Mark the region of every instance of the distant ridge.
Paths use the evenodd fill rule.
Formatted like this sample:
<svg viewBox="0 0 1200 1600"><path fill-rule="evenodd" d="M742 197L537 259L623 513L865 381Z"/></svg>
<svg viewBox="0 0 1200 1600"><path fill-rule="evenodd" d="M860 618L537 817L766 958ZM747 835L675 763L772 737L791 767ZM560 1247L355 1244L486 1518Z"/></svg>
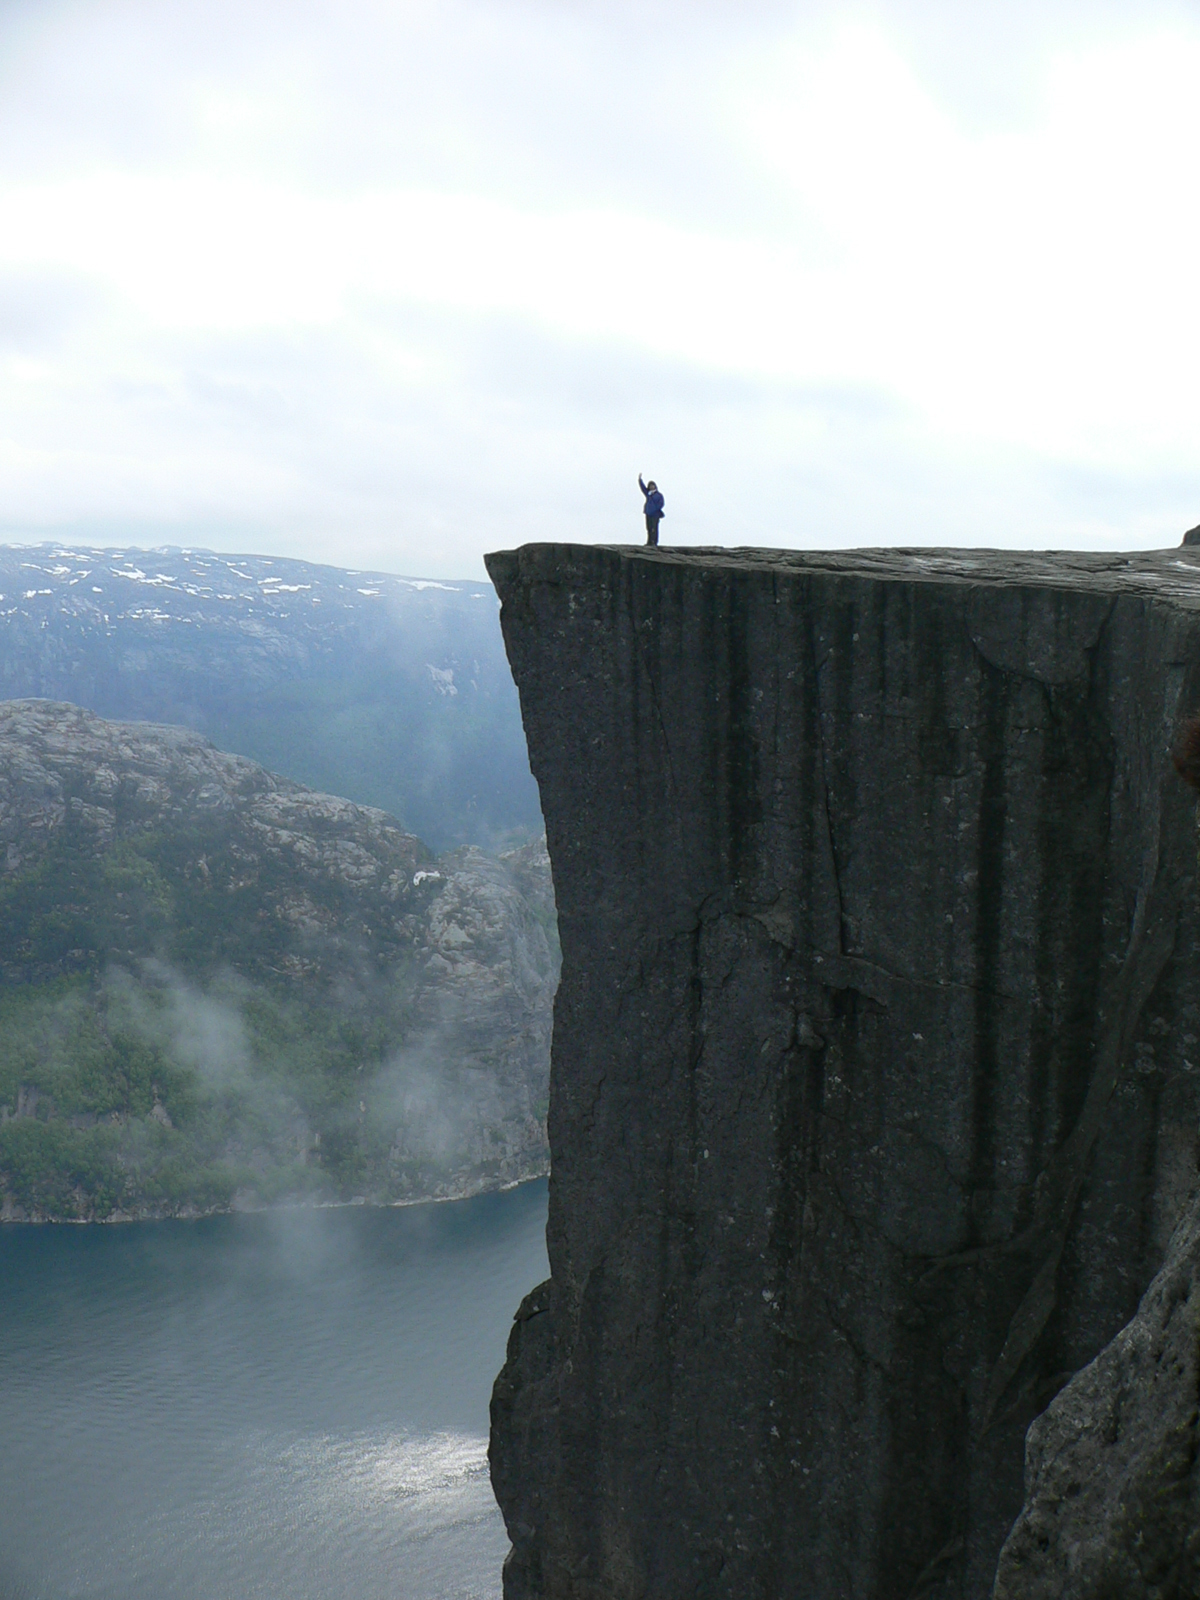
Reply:
<svg viewBox="0 0 1200 1600"><path fill-rule="evenodd" d="M541 831L537 792L528 768L517 698L503 650L491 584L405 577L281 558L174 548L98 548L67 541L0 548L0 697L66 700L110 718L182 724L290 778L391 812L436 850L469 843L497 846L517 843Z"/></svg>

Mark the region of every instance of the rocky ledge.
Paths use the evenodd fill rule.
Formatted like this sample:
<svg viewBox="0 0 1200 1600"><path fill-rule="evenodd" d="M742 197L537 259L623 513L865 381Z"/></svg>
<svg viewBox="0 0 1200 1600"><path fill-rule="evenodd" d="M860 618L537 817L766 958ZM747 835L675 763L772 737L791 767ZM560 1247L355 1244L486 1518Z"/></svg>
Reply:
<svg viewBox="0 0 1200 1600"><path fill-rule="evenodd" d="M154 1215L293 1197L415 1199L471 1192L544 1172L546 1081L557 949L548 859L541 841L497 859L470 847L436 858L387 813L304 788L179 727L107 722L74 706L41 701L0 702L0 1192L7 1217Z"/></svg>
<svg viewBox="0 0 1200 1600"><path fill-rule="evenodd" d="M504 1572L507 1600L779 1600L986 1600L1021 1503L1024 1434L1059 1390L1119 1333L1158 1270L1196 1173L1200 1016L1194 798L1170 769L1179 717L1200 702L1200 556L1186 550L1119 556L885 550L826 553L531 547L489 558L548 830L564 952L551 1067L550 1279L521 1306L493 1403L492 1474L514 1546ZM1038 1562L1056 1560L1032 1522L1004 1596L1058 1592L1038 1578ZM1033 1497L1048 1478L1033 1445Z"/></svg>

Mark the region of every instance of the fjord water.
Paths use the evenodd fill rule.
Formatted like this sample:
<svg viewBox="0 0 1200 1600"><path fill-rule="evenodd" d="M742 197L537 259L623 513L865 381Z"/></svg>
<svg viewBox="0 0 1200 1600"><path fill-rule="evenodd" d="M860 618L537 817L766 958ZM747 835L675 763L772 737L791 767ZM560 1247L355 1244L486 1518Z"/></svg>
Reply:
<svg viewBox="0 0 1200 1600"><path fill-rule="evenodd" d="M485 1459L488 1396L520 1296L546 1275L544 1182L473 1200L400 1209L296 1210L105 1227L13 1226L0 1229L0 1592L54 1600L488 1600L499 1595L506 1536L490 1490Z"/></svg>

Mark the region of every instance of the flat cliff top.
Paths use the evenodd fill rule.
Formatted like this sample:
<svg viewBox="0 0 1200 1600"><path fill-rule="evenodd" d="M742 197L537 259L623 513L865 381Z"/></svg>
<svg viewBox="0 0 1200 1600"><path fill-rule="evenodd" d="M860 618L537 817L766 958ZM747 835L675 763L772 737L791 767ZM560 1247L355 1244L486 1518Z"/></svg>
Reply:
<svg viewBox="0 0 1200 1600"><path fill-rule="evenodd" d="M818 573L897 581L1079 589L1108 594L1132 591L1157 596L1188 609L1200 608L1200 548L1174 547L1165 550L1126 552L1039 551L933 548L863 548L843 550L797 550L764 548L666 547L660 546L539 544L488 556L489 568L497 577L511 561L528 571L532 565L544 570L585 551L602 551L625 560L710 570L789 573Z"/></svg>

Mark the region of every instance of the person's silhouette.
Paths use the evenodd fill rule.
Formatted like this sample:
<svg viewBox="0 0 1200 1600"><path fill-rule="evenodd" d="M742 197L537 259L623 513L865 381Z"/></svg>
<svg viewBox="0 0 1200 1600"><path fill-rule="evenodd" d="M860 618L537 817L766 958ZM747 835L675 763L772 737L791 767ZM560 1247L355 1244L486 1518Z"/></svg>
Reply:
<svg viewBox="0 0 1200 1600"><path fill-rule="evenodd" d="M665 499L654 481L644 482L640 473L638 479L639 487L645 498L645 515L648 545L657 546L659 524L664 514Z"/></svg>

